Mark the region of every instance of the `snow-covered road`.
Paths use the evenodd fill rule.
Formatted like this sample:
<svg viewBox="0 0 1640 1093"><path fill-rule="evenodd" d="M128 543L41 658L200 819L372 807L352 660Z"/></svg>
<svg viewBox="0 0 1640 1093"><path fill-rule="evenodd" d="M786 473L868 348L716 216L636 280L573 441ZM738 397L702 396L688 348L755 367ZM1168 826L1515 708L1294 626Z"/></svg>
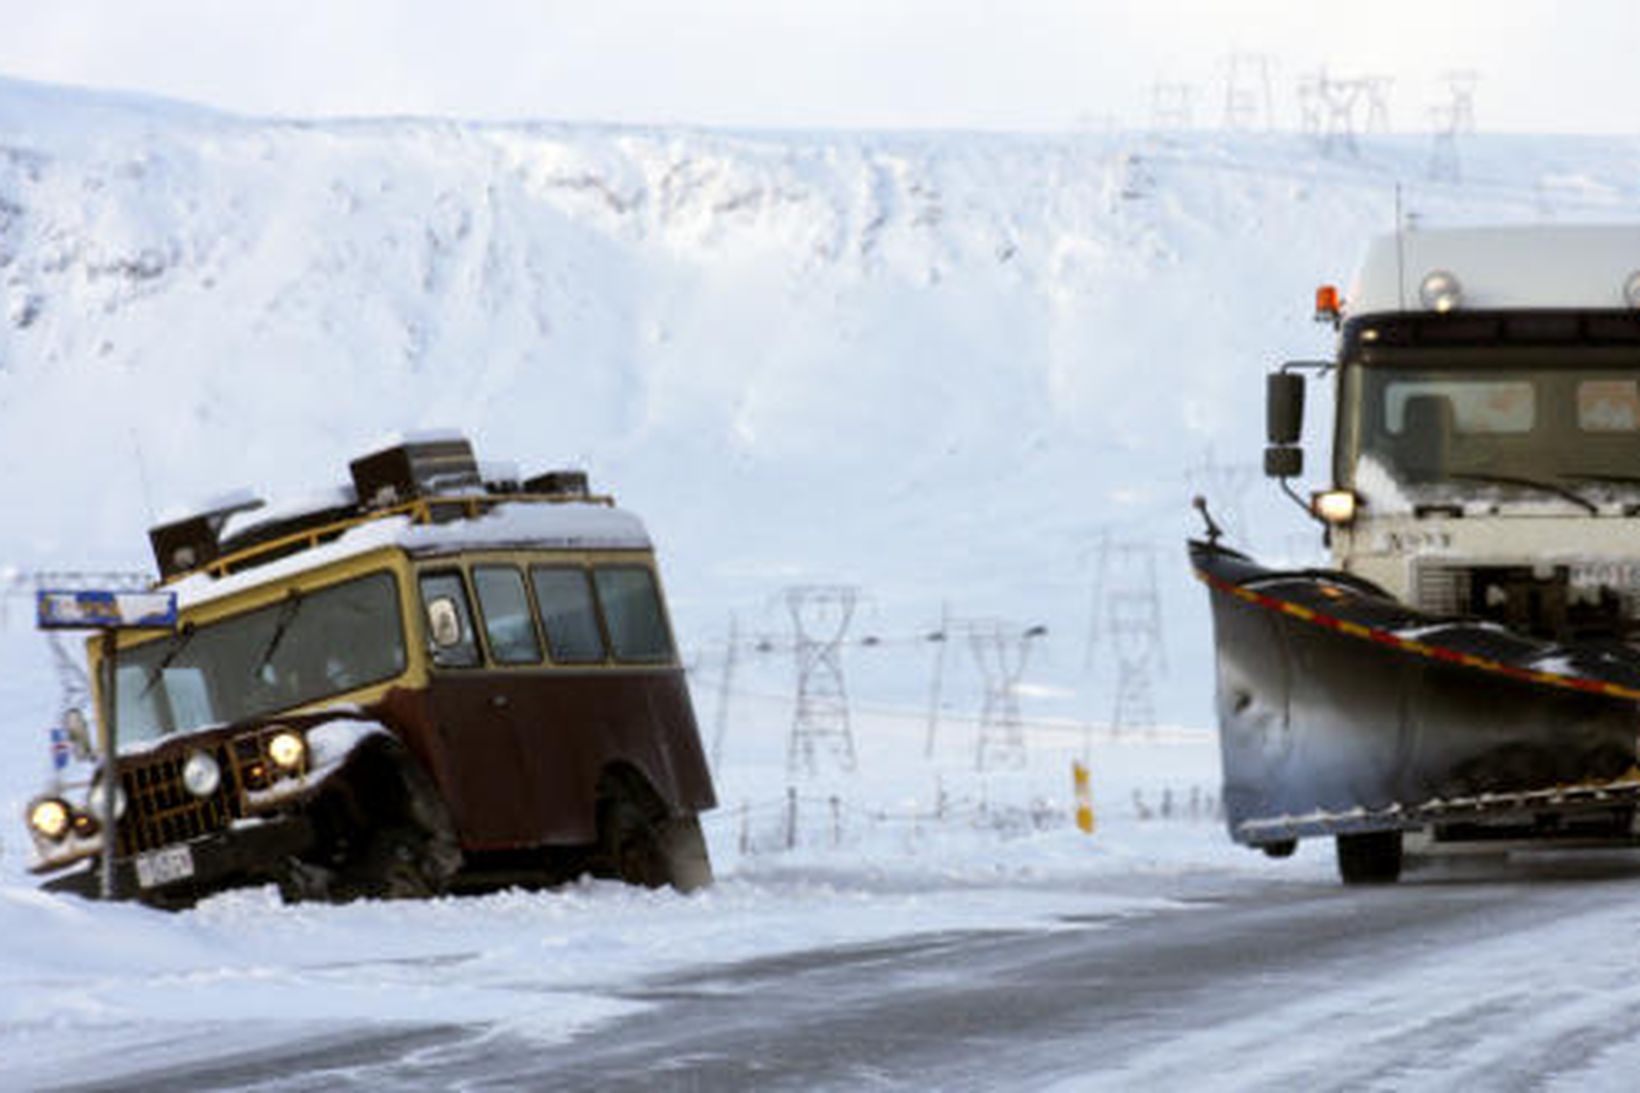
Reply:
<svg viewBox="0 0 1640 1093"><path fill-rule="evenodd" d="M733 1089L739 1088L1142 1089L1629 1089L1640 1054L1640 957L1627 942L1640 919L1640 857L1624 854L1546 857L1424 870L1394 889L1342 890L1318 849L1286 867L1057 876L1003 887L959 881L912 890L849 876L733 880L706 897L630 893L611 886L424 905L281 909L252 894L210 903L190 923L131 910L122 932L196 939L261 921L263 937L240 943L240 965L115 981L94 975L41 990L43 1002L75 992L104 1008L103 1019L21 1029L13 1023L3 1050L21 1084L293 1089L394 1088ZM260 1019L247 1007L263 994Z"/></svg>

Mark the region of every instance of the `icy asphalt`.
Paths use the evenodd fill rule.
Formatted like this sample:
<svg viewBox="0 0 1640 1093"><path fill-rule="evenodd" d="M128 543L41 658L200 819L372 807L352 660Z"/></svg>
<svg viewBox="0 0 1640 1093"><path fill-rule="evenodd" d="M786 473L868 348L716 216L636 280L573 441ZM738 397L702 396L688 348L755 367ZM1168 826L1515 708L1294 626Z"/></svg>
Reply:
<svg viewBox="0 0 1640 1093"><path fill-rule="evenodd" d="M953 1089L1631 1089L1633 1064L1640 1059L1640 962L1630 941L1640 917L1640 859L1627 854L1484 861L1419 873L1395 889L1343 890L1322 873L1107 878L1084 900L1092 909L1125 896L1134 902L1111 913L1065 911L1027 927L939 929L856 943L822 944L740 961L695 963L620 986L601 999L610 1017L551 1040L490 1023L357 1021L302 1028L244 1049L208 1054L209 1025L175 1036L181 1065L155 1064L74 1088L263 1089ZM958 903L973 896L955 887L941 897Z"/></svg>

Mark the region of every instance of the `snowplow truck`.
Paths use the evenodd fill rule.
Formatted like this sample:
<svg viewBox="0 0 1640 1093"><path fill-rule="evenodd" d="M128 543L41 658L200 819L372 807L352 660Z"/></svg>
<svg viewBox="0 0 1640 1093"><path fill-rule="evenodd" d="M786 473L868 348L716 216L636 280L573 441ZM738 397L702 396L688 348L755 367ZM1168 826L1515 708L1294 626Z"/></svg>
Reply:
<svg viewBox="0 0 1640 1093"><path fill-rule="evenodd" d="M1316 313L1338 331L1333 360L1286 363L1268 376L1266 473L1322 524L1330 559L1325 569L1270 568L1225 544L1209 515L1207 536L1190 544L1192 562L1212 601L1225 814L1232 838L1278 858L1292 853L1299 838L1332 837L1345 883L1394 882L1408 854L1555 846L1634 846L1640 839L1637 733L1640 729L1640 227L1567 226L1404 231L1375 240L1348 294L1322 287ZM1334 407L1331 482L1305 496L1301 439L1305 386L1330 382Z"/></svg>

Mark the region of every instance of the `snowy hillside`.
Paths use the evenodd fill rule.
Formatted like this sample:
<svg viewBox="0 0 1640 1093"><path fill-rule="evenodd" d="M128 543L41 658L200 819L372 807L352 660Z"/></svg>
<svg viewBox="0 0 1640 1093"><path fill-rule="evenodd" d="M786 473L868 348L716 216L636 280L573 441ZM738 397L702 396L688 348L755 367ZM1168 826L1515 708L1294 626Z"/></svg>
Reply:
<svg viewBox="0 0 1640 1093"><path fill-rule="evenodd" d="M792 581L850 580L870 598L863 628L914 635L941 611L1050 626L1032 713L1098 721L1109 715L1108 682L1084 660L1100 535L1156 544L1171 669L1157 699L1164 719L1208 723L1205 610L1182 561L1193 466L1255 463L1262 440L1262 371L1275 359L1325 354L1330 339L1307 315L1313 285L1347 278L1367 235L1392 225L1395 182L1425 221L1632 217L1640 143L1482 139L1465 147L1466 184L1424 184L1429 148L1416 137L1368 144L1359 159L1325 159L1300 136L734 134L415 121L319 124L234 118L176 105L0 83L0 505L0 563L19 568L145 567L149 517L240 485L289 496L340 480L347 460L393 430L460 426L486 455L537 467L577 463L649 520L662 547L685 645L708 651L736 610L744 628L782 629L778 592ZM1240 540L1291 555L1312 539L1299 516L1262 481L1248 482ZM885 700L917 699L926 669L922 652L902 663L861 664ZM1312 468L1323 468L1319 406L1312 411ZM1216 501L1233 526L1238 506L1222 487Z"/></svg>

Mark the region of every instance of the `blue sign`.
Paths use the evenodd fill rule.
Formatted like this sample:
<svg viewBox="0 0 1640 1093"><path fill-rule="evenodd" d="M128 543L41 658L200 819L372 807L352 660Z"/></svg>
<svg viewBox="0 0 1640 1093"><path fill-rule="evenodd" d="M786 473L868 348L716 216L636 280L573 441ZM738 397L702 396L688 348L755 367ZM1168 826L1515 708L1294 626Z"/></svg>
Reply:
<svg viewBox="0 0 1640 1093"><path fill-rule="evenodd" d="M43 590L37 595L38 627L44 629L175 629L179 618L175 592L140 592Z"/></svg>
<svg viewBox="0 0 1640 1093"><path fill-rule="evenodd" d="M68 734L67 729L61 726L52 726L50 730L50 751L54 769L61 772L68 766L71 756L71 745Z"/></svg>

